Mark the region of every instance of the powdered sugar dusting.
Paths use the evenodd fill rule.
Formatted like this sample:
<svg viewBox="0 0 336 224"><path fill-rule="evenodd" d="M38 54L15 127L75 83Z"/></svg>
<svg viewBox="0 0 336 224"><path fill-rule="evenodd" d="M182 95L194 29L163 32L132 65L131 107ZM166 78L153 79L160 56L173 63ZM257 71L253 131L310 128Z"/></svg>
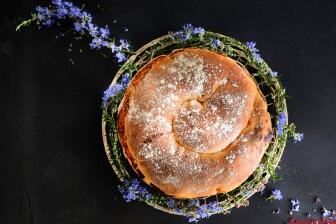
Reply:
<svg viewBox="0 0 336 224"><path fill-rule="evenodd" d="M183 145L195 151L206 153L212 153L224 149L239 133L235 130L243 128L238 124L239 118L245 110L246 105L245 102L247 95L237 94L232 94L228 92L224 92L220 94L216 94L207 102L202 104L201 102L194 100L188 101L181 105L173 122L175 132L178 141ZM232 135L233 131L236 131L236 135ZM207 138L207 142L203 140Z"/></svg>
<svg viewBox="0 0 336 224"><path fill-rule="evenodd" d="M201 175L202 175L203 167L205 166L201 161L197 153L191 153L187 155L186 150L182 147L177 145L174 138L173 134L165 134L155 138L152 142L146 143L141 144L140 149L138 152L138 156L140 156L141 160L146 162L156 169L153 169L152 171L155 177L161 182L167 184L171 184L176 186L180 185L182 180L180 177L187 175L193 176L194 179ZM168 170L169 175L166 174ZM185 164L182 167L181 164Z"/></svg>
<svg viewBox="0 0 336 224"><path fill-rule="evenodd" d="M129 139L137 139L129 143L136 152L135 157L146 166L154 182L172 185L177 188L203 180L208 176L215 176L219 179L225 175L234 176L234 171L219 166L225 159L229 164L233 164L238 155L243 154L247 158L247 147L243 145L248 143L249 135L239 135L247 124L252 108L254 96L244 89L246 84L240 77L235 79L230 70L220 63L213 63L197 53L182 52L163 65L153 69L139 82L130 97L128 112L126 118L129 130L134 131L129 133ZM236 151L226 152L225 148L235 140L239 141L240 145ZM200 192L206 192L208 187L197 189L191 187L189 191ZM220 153L224 156L217 158L207 157L203 155ZM216 170L211 169L216 166ZM202 183L204 187L207 183Z"/></svg>

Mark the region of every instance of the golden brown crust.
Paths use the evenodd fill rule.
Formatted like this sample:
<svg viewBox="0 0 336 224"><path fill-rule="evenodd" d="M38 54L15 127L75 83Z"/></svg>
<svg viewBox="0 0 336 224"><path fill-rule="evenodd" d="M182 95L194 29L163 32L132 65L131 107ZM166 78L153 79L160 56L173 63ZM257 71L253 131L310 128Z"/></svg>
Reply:
<svg viewBox="0 0 336 224"><path fill-rule="evenodd" d="M232 59L204 49L188 48L179 51L175 51L168 55L155 58L142 68L132 80L126 91L119 109L117 124L119 138L125 155L134 169L143 179L147 184L153 184L167 194L175 197L188 198L203 197L230 191L238 186L250 176L258 165L270 141L271 129L270 115L267 111L267 106L254 81L247 72L243 69Z"/></svg>

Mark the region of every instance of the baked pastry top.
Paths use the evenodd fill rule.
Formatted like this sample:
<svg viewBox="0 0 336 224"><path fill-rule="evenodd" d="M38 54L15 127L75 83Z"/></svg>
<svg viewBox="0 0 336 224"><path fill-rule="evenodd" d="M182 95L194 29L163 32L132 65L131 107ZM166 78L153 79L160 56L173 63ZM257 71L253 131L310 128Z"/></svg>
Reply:
<svg viewBox="0 0 336 224"><path fill-rule="evenodd" d="M143 179L147 184L152 184L168 195L179 198L188 198L205 197L230 191L242 184L253 172L257 167L271 140L272 128L270 116L267 110L267 104L263 97L254 80L247 71L237 64L233 59L208 50L195 48L187 48L174 51L168 55L156 57L141 69L134 77L126 90L118 111L117 125L118 135L125 155L133 168Z"/></svg>

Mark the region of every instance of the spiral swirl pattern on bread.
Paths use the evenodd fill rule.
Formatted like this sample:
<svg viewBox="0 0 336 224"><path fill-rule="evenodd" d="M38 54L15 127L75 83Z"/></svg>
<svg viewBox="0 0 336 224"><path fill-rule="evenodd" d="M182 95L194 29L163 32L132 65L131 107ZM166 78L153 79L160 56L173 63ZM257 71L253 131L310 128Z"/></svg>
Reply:
<svg viewBox="0 0 336 224"><path fill-rule="evenodd" d="M138 72L132 80L119 107L117 122L118 134L125 155L133 168L143 179L147 184L152 184L168 195L180 198L188 198L205 197L230 191L240 185L251 175L258 165L270 142L272 126L266 103L255 82L248 72L237 64L233 59L205 49L185 48L153 59Z"/></svg>

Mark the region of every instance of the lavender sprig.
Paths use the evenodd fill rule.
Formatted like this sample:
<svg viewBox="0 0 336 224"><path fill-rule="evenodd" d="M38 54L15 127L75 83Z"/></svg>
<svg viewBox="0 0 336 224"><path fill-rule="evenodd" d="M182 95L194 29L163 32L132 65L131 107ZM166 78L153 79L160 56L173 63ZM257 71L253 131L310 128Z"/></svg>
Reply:
<svg viewBox="0 0 336 224"><path fill-rule="evenodd" d="M168 208L173 209L174 207L175 202L173 198L169 198L168 204Z"/></svg>
<svg viewBox="0 0 336 224"><path fill-rule="evenodd" d="M116 95L122 91L122 90L126 89L130 81L130 74L128 73L124 73L122 77L121 83L113 84L115 85L110 85L104 92L104 94L102 98L103 104L105 107L108 102L109 98L110 98Z"/></svg>
<svg viewBox="0 0 336 224"><path fill-rule="evenodd" d="M282 135L284 130L284 128L287 122L286 114L283 112L281 112L278 117L277 129L277 133L280 135Z"/></svg>
<svg viewBox="0 0 336 224"><path fill-rule="evenodd" d="M220 40L215 38L210 38L212 45L216 47L220 47L222 44Z"/></svg>
<svg viewBox="0 0 336 224"><path fill-rule="evenodd" d="M257 62L259 63L263 61L263 60L260 54L258 49L256 47L256 42L246 42L247 47L249 48L252 53L252 54Z"/></svg>
<svg viewBox="0 0 336 224"><path fill-rule="evenodd" d="M188 24L183 25L182 30L175 32L172 35L172 37L178 40L185 41L189 40L192 36L192 35L196 35L201 37L202 36L204 35L206 31L205 30L203 27L195 27L191 24L190 23Z"/></svg>
<svg viewBox="0 0 336 224"><path fill-rule="evenodd" d="M145 187L144 187L140 185L140 181L137 179L134 179L130 180L124 180L123 185L118 185L118 188L123 197L126 202L130 202L135 200L141 197L142 198L147 201L151 199L153 197L152 196Z"/></svg>
<svg viewBox="0 0 336 224"><path fill-rule="evenodd" d="M198 207L200 203L198 199L194 199L190 200L190 201L187 206L187 207L191 208L189 207Z"/></svg>
<svg viewBox="0 0 336 224"><path fill-rule="evenodd" d="M273 191L272 189L271 195L267 198L265 199L273 201L274 200L282 200L283 198L283 196L280 190L278 189L274 189Z"/></svg>
<svg viewBox="0 0 336 224"><path fill-rule="evenodd" d="M270 76L274 78L278 77L278 72L274 71L271 71L270 74Z"/></svg>
<svg viewBox="0 0 336 224"><path fill-rule="evenodd" d="M116 58L118 62L123 62L127 60L130 48L129 43L125 40L116 41L110 37L110 31L107 25L103 27L99 27L92 22L92 18L91 14L79 8L69 1L57 0L53 0L51 5L47 7L37 6L36 8L36 12L32 14L32 18L23 22L17 26L16 31L20 30L23 26L27 26L34 22L39 26L45 27L49 27L54 24L58 21L68 19L73 22L73 31L81 35L89 36L91 40L89 45L91 49L99 50L103 47L110 49Z"/></svg>
<svg viewBox="0 0 336 224"><path fill-rule="evenodd" d="M221 207L217 201L213 201L215 202L210 202L209 204L197 205L195 206L197 207L195 212L187 214L187 218L188 222L197 222L202 219L210 217L213 214L223 212L223 208Z"/></svg>

